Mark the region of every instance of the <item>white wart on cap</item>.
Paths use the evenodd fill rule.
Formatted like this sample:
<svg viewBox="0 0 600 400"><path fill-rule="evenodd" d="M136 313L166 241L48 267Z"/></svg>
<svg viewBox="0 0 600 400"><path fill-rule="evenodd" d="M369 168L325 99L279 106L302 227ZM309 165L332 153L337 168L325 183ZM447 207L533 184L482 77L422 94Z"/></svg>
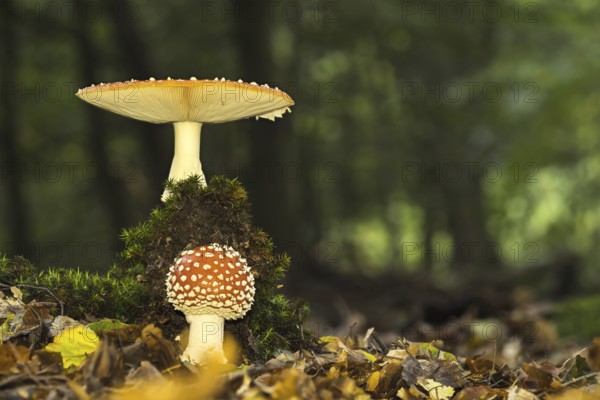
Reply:
<svg viewBox="0 0 600 400"><path fill-rule="evenodd" d="M254 279L245 259L236 251L230 247L214 243L189 250L184 250L170 268L167 279L167 299L178 310L182 311L190 324L189 344L182 356L182 360L201 365L211 358L221 362L225 360L222 348L224 320L237 319L243 317L251 308L255 294Z"/></svg>
<svg viewBox="0 0 600 400"><path fill-rule="evenodd" d="M122 82L94 85L79 90L76 95L83 100L98 107L132 118L153 123L173 123L175 130L175 153L168 179L181 180L193 175L200 175L202 185L206 185L200 161L200 132L203 123L220 123L253 117L274 120L283 116L294 103L290 96L277 88L239 81L219 80L198 80L194 78L187 80L176 79L158 80L152 78L148 80L134 80ZM163 201L169 196L167 191L163 195Z"/></svg>

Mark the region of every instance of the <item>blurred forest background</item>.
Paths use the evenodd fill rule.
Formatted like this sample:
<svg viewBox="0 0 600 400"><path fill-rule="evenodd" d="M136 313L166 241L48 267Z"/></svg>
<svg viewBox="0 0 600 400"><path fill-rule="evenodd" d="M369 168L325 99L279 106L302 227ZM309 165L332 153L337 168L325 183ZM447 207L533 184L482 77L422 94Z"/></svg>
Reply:
<svg viewBox="0 0 600 400"><path fill-rule="evenodd" d="M239 178L250 193L256 224L271 234L278 248L294 257L286 290L309 299L316 306L334 304L337 311L368 301L403 308L415 302L410 298L439 287L469 283L461 296L487 284L513 288L530 278L531 286L551 296L594 292L600 285L597 264L600 254L600 80L597 73L600 67L600 3L584 0L411 1L383 0L360 2L320 0L272 1L2 0L0 11L0 253L21 254L42 266L78 266L83 269L106 270L120 248L120 229L138 224L158 205L173 153L173 127L133 121L96 108L74 98L77 89L94 83L150 78L225 78L277 85L297 101L291 113L276 122L250 120L203 127L202 160L207 177L221 174Z"/></svg>

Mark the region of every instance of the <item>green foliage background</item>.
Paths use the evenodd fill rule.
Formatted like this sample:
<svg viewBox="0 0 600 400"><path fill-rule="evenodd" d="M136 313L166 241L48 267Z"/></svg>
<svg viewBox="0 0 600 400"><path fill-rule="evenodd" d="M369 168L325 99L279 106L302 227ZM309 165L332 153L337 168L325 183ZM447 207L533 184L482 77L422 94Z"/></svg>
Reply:
<svg viewBox="0 0 600 400"><path fill-rule="evenodd" d="M138 225L158 203L172 153L172 126L153 126L98 110L74 99L76 89L93 83L157 77L237 78L280 86L297 101L292 114L277 122L251 120L203 127L202 157L206 174L238 177L249 193L255 223L272 236L276 247L292 256L292 277L314 272L324 265L341 272L374 274L390 270L427 270L442 280L466 265L487 268L499 261L482 250L490 242L500 250L500 263L524 268L549 262L558 252L569 251L582 255L586 269L578 281L585 291L597 289L600 230L600 174L599 95L600 33L596 28L600 4L583 0L491 1L459 2L378 0L372 3L304 0L289 2L183 1L76 1L71 15L66 3L38 0L2 3L1 108L0 253L23 254L39 266L70 265L93 270L106 270L122 246L117 239L122 228ZM474 257L455 259L449 245L477 242ZM100 10L96 17L84 16L91 10ZM61 15L50 14L55 5Z"/></svg>

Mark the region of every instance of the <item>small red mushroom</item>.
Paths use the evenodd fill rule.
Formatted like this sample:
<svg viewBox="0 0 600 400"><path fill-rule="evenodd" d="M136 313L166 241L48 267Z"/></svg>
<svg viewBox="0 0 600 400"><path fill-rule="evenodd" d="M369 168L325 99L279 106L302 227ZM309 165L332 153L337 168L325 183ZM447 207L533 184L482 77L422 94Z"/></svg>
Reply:
<svg viewBox="0 0 600 400"><path fill-rule="evenodd" d="M242 318L251 308L255 295L254 278L245 259L231 247L214 243L210 245L203 245L191 250L183 250L170 268L166 283L168 301L173 304L174 308L183 312L190 326L189 340L188 345L181 357L182 361L198 364L205 364L209 361L226 363L222 345L225 319L229 320Z"/></svg>

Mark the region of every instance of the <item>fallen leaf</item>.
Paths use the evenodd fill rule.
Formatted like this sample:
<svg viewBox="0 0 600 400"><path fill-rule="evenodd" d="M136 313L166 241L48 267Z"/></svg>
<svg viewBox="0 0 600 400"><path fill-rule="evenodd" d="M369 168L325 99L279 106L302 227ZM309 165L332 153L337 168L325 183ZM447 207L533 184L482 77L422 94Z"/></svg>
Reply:
<svg viewBox="0 0 600 400"><path fill-rule="evenodd" d="M14 297L20 301L23 301L23 295L21 290L17 287L14 287L14 286L10 288L10 290Z"/></svg>
<svg viewBox="0 0 600 400"><path fill-rule="evenodd" d="M377 387L379 384L379 382L381 374L379 371L376 371L370 375L367 381L366 390L370 392L377 392Z"/></svg>
<svg viewBox="0 0 600 400"><path fill-rule="evenodd" d="M587 359L589 365L593 371L600 371L600 337L596 337L591 344L588 349L587 354Z"/></svg>
<svg viewBox="0 0 600 400"><path fill-rule="evenodd" d="M550 387L553 381L553 378L551 374L541 369L537 366L533 364L524 364L522 367L523 371L528 375L522 382L522 387L527 389L534 390L544 390Z"/></svg>
<svg viewBox="0 0 600 400"><path fill-rule="evenodd" d="M503 397L498 390L485 386L474 386L476 387L466 388L460 391L455 398L455 400L492 400L499 399Z"/></svg>
<svg viewBox="0 0 600 400"><path fill-rule="evenodd" d="M524 389L520 388L516 386L514 386L508 390L507 395L507 400L537 400L539 397L530 392Z"/></svg>
<svg viewBox="0 0 600 400"><path fill-rule="evenodd" d="M23 346L3 343L5 344L0 344L0 374L4 374L6 375L14 373L19 373L17 366L17 364L21 364L26 362L29 357L29 352L27 348Z"/></svg>
<svg viewBox="0 0 600 400"><path fill-rule="evenodd" d="M77 326L68 328L55 337L53 343L46 345L46 351L60 352L63 362L63 367L66 369L73 365L80 366L85 360L87 356L95 351L99 344L99 339L96 333L84 326Z"/></svg>
<svg viewBox="0 0 600 400"><path fill-rule="evenodd" d="M436 400L446 400L450 398L454 395L454 388L442 384L432 379L428 379L423 377L417 378L417 384L427 391L431 399Z"/></svg>
<svg viewBox="0 0 600 400"><path fill-rule="evenodd" d="M577 354L565 362L563 369L565 372L561 383L566 383L586 375L592 372L586 360L581 355ZM582 386L586 384L588 380L584 379L577 383L579 384L577 385Z"/></svg>
<svg viewBox="0 0 600 400"><path fill-rule="evenodd" d="M412 385L416 383L419 377L423 376L424 372L420 364L414 357L410 356L402 363L402 378L408 385Z"/></svg>
<svg viewBox="0 0 600 400"><path fill-rule="evenodd" d="M81 325L81 323L67 316L61 315L54 318L48 326L49 330L48 335L52 337L58 336L61 332L70 327L73 327Z"/></svg>

